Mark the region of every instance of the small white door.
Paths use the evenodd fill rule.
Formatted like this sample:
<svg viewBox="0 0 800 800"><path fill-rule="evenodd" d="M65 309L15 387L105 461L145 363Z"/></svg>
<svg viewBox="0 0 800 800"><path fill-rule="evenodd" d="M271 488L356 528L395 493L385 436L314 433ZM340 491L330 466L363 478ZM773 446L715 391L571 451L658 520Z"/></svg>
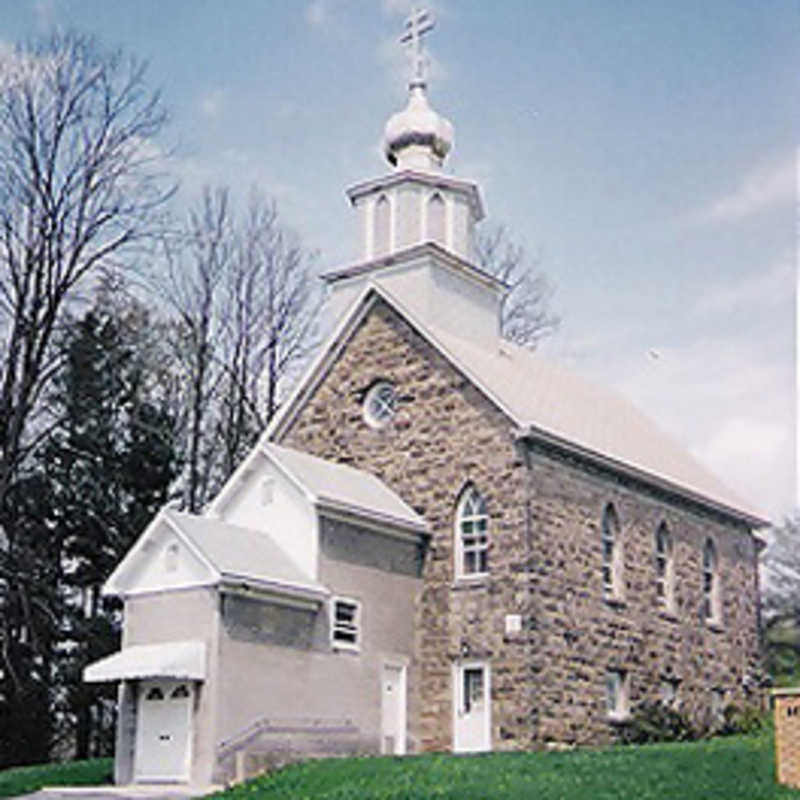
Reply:
<svg viewBox="0 0 800 800"><path fill-rule="evenodd" d="M193 702L193 687L191 682L166 679L141 680L138 705L135 762L135 777L137 781L188 781L190 760L191 725Z"/></svg>
<svg viewBox="0 0 800 800"><path fill-rule="evenodd" d="M471 752L486 751L491 748L490 725L490 674L488 664L475 662L456 665L454 669L454 752Z"/></svg>
<svg viewBox="0 0 800 800"><path fill-rule="evenodd" d="M406 754L406 669L402 665L384 664L382 672L381 685L382 697L381 701L382 717L382 730L381 753L399 755Z"/></svg>

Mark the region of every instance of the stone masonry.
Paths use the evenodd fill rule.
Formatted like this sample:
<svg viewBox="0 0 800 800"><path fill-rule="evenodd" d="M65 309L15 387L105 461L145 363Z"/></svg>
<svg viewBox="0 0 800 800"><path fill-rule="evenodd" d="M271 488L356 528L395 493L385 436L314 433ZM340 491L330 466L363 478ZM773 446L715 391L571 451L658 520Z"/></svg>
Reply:
<svg viewBox="0 0 800 800"><path fill-rule="evenodd" d="M773 689L775 732L775 746L776 778L778 782L796 788L800 788L800 689Z"/></svg>
<svg viewBox="0 0 800 800"><path fill-rule="evenodd" d="M487 659L491 662L492 744L493 749L530 749L550 742L597 743L613 739L615 729L606 716L606 677L609 669L627 671L631 706L643 699L657 700L662 680L674 681L679 701L697 720L710 714L713 691L726 702L747 703L746 680L758 670L756 541L748 529L693 505L531 443L515 441L513 423L386 303L379 302L368 313L312 396L281 436L280 443L370 471L388 484L431 523L432 532L416 614L415 655L409 674L409 745L412 750L448 750L452 745L452 664L462 657ZM471 481L486 498L490 516L489 577L478 582L454 580L454 515L461 491ZM600 525L606 503L613 502L620 520L624 563L624 600L610 604L603 597ZM656 594L654 536L660 522L667 523L674 542L677 605L673 616L664 612ZM723 603L722 625L712 630L702 617L702 547L712 536L719 556ZM388 428L375 431L363 421L361 403L365 393L378 378L391 381L397 388L400 407ZM520 613L524 625L521 634L505 634L505 616Z"/></svg>

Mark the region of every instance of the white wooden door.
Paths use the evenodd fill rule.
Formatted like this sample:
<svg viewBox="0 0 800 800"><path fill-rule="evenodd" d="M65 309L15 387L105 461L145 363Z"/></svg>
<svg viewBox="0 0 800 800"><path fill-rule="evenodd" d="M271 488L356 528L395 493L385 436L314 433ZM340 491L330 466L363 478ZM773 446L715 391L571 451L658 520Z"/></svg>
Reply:
<svg viewBox="0 0 800 800"><path fill-rule="evenodd" d="M406 670L404 665L384 664L381 679L381 726L382 730L381 747L381 753L401 755L406 753Z"/></svg>
<svg viewBox="0 0 800 800"><path fill-rule="evenodd" d="M135 764L135 776L137 781L188 781L189 777L193 688L191 682L165 679L155 679L141 681L138 704Z"/></svg>
<svg viewBox="0 0 800 800"><path fill-rule="evenodd" d="M473 662L455 665L454 672L454 752L476 752L491 750L490 723L490 676L489 665L485 663Z"/></svg>

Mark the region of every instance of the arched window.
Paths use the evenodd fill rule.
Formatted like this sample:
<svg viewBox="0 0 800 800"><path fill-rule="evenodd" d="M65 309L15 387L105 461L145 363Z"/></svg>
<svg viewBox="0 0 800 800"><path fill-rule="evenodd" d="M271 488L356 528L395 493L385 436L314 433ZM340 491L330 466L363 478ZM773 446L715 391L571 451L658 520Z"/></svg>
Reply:
<svg viewBox="0 0 800 800"><path fill-rule="evenodd" d="M604 509L602 521L602 544L603 562L602 571L604 595L609 599L620 599L622 595L623 578L622 573L622 550L620 538L620 530L619 519L612 503L608 503Z"/></svg>
<svg viewBox="0 0 800 800"><path fill-rule="evenodd" d="M655 559L657 595L660 603L669 611L674 610L674 563L672 538L666 524L662 522L657 529L655 539Z"/></svg>
<svg viewBox="0 0 800 800"><path fill-rule="evenodd" d="M461 577L486 574L488 571L488 514L485 500L474 486L468 486L464 492L458 506L456 528L456 576Z"/></svg>
<svg viewBox="0 0 800 800"><path fill-rule="evenodd" d="M437 193L430 197L427 207L427 238L443 246L446 244L445 204L441 195Z"/></svg>
<svg viewBox="0 0 800 800"><path fill-rule="evenodd" d="M706 620L712 622L719 622L721 618L721 601L718 570L718 560L715 546L712 540L708 539L705 544L703 552L703 580L704 602L704 615Z"/></svg>
<svg viewBox="0 0 800 800"><path fill-rule="evenodd" d="M390 248L390 206L389 201L386 195L381 195L376 202L374 210L374 235L373 250L375 255L383 254L388 252Z"/></svg>

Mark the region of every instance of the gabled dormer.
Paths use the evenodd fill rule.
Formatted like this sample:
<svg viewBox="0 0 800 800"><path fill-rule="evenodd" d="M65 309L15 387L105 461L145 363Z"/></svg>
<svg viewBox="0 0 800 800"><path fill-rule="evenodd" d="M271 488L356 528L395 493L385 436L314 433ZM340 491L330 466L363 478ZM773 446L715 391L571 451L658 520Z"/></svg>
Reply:
<svg viewBox="0 0 800 800"><path fill-rule="evenodd" d="M295 565L273 537L264 530L255 530L225 523L218 520L162 509L108 579L103 589L104 594L125 598L160 592L216 587L223 591L242 591L292 600L303 605L318 605L328 596L327 590Z"/></svg>

